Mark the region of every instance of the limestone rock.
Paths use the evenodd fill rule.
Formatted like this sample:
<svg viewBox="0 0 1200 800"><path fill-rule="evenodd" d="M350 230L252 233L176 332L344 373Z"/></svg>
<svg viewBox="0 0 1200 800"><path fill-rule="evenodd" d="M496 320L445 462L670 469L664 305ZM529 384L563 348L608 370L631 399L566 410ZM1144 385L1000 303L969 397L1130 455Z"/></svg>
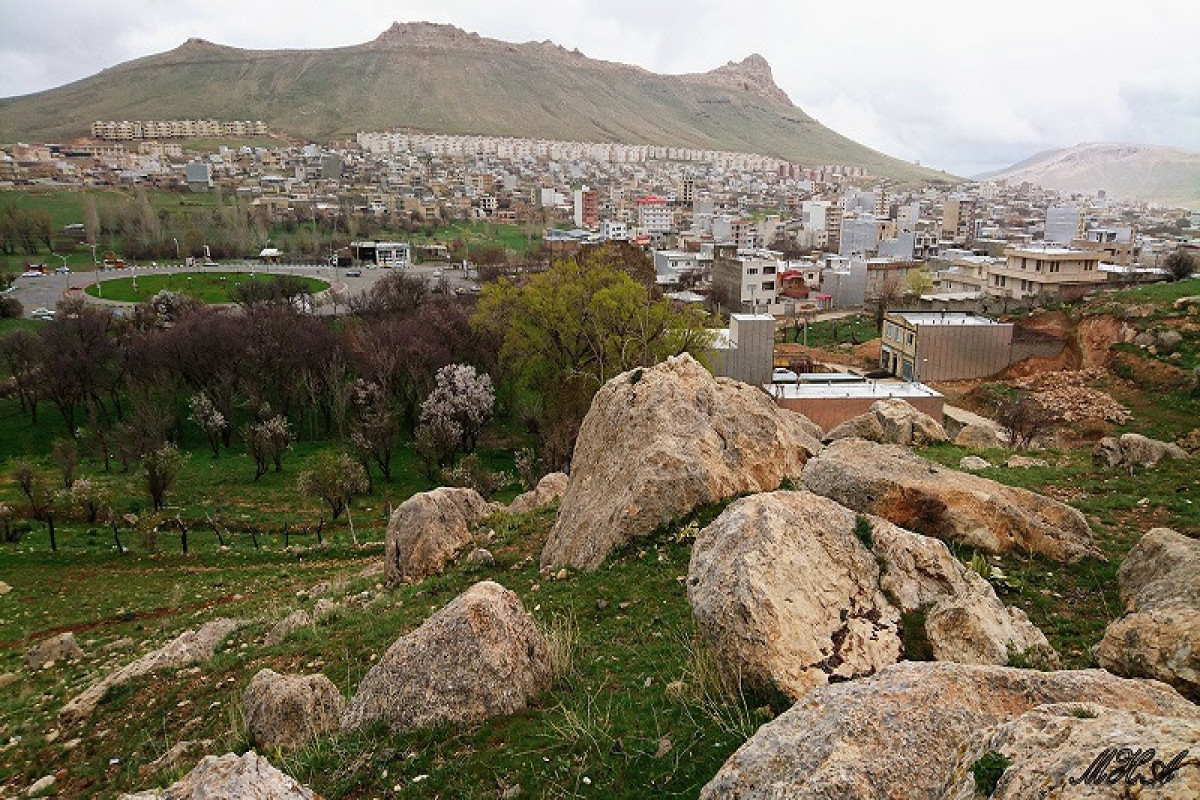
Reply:
<svg viewBox="0 0 1200 800"><path fill-rule="evenodd" d="M1200 796L1200 762L1195 755L1200 749L1200 723L1194 718L1159 716L1138 711L1120 710L1089 703L1041 705L1007 722L976 732L950 771L949 781L939 796L948 800L974 800L978 797L971 765L989 751L1000 753L1011 762L997 784L991 800L1034 800L1038 798L1075 796L1097 798L1152 797L1156 800L1192 800ZM1148 785L1141 793L1129 793L1130 785L1153 778L1151 762L1137 767L1130 779L1097 784L1083 778L1096 758L1108 748L1153 747L1161 769L1183 751L1185 755L1169 782ZM1116 769L1117 762L1110 762L1105 777Z"/></svg>
<svg viewBox="0 0 1200 800"><path fill-rule="evenodd" d="M177 742L170 747L161 755L153 761L139 769L139 775L152 774L161 770L175 769L185 762L193 762L196 755L212 747L214 743L210 738L200 740L182 740Z"/></svg>
<svg viewBox="0 0 1200 800"><path fill-rule="evenodd" d="M983 458L978 456L964 456L959 463L959 468L968 471L974 471L989 468L992 466L990 462Z"/></svg>
<svg viewBox="0 0 1200 800"><path fill-rule="evenodd" d="M1120 591L1130 613L1108 625L1098 649L1099 664L1114 673L1134 677L1151 677L1170 683L1185 695L1200 702L1200 542L1169 529L1159 528L1149 531L1129 553L1118 572Z"/></svg>
<svg viewBox="0 0 1200 800"><path fill-rule="evenodd" d="M37 670L51 662L58 662L80 659L85 655L71 632L65 632L41 641L28 651L24 660L25 667L30 670Z"/></svg>
<svg viewBox="0 0 1200 800"><path fill-rule="evenodd" d="M700 794L702 798L825 800L832 798L937 798L963 750L974 732L1011 720L1039 705L1051 703L1095 703L1106 707L1188 720L1200 725L1200 709L1160 682L1119 678L1101 670L1045 672L1000 667L928 662L901 662L865 679L819 687L779 717L765 725L730 758Z"/></svg>
<svg viewBox="0 0 1200 800"><path fill-rule="evenodd" d="M265 644L269 646L277 645L286 639L290 634L313 624L312 616L306 611L301 608L292 612L282 620L277 623L267 634L265 638Z"/></svg>
<svg viewBox="0 0 1200 800"><path fill-rule="evenodd" d="M62 707L59 716L60 724L68 726L81 722L90 717L98 702L109 689L155 670L178 668L211 658L218 645L235 630L245 624L242 620L221 618L209 622L195 630L187 631L166 644L96 682Z"/></svg>
<svg viewBox="0 0 1200 800"><path fill-rule="evenodd" d="M524 708L532 697L549 687L551 677L545 640L515 594L490 580L477 583L411 633L397 640L362 680L341 721L343 729L355 729L381 719L397 731L451 722L475 722L494 716L510 714Z"/></svg>
<svg viewBox="0 0 1200 800"><path fill-rule="evenodd" d="M472 488L442 487L413 495L393 512L387 528L385 551L385 572L389 582L417 580L440 573L462 548L470 542L472 526L493 511L493 507Z"/></svg>
<svg viewBox="0 0 1200 800"><path fill-rule="evenodd" d="M832 679L844 680L872 673L900 657L899 615L879 589L879 569L869 551L853 536L854 514L836 503L809 493L776 492L739 499L697 535L688 572L687 592L694 615L724 671L752 688L776 688L795 699Z"/></svg>
<svg viewBox="0 0 1200 800"><path fill-rule="evenodd" d="M1158 332L1156 339L1156 346L1160 352L1168 354L1172 353L1178 349L1183 341L1183 336L1177 331L1168 329Z"/></svg>
<svg viewBox="0 0 1200 800"><path fill-rule="evenodd" d="M14 673L6 672L4 673L0 673L0 690L18 681L18 676Z"/></svg>
<svg viewBox="0 0 1200 800"><path fill-rule="evenodd" d="M1153 466L1165 459L1185 459L1190 457L1187 451L1175 444L1152 439L1137 433L1124 433L1119 438L1105 437L1098 442L1093 451L1092 458L1096 465L1114 467L1122 466L1131 467L1144 467Z"/></svg>
<svg viewBox="0 0 1200 800"><path fill-rule="evenodd" d="M481 569L493 566L495 565L495 557L490 551L484 548L477 548L467 555L464 561L467 566L476 569Z"/></svg>
<svg viewBox="0 0 1200 800"><path fill-rule="evenodd" d="M876 444L859 439L845 439L833 443L804 467L803 480L809 490L827 496L858 512L875 514L903 527L945 540L960 541L995 554L1014 550L1036 552L1056 560L1070 562L1098 555L1086 520L1078 510L1042 495L936 465L900 446Z"/></svg>
<svg viewBox="0 0 1200 800"><path fill-rule="evenodd" d="M1056 657L1042 633L1019 610L1006 608L986 581L957 561L941 541L904 530L882 519L862 517L826 498L806 492L782 491L739 499L697 535L687 579L688 597L699 627L711 644L724 673L751 687L777 689L796 699L821 684L870 674L903 656L900 613L926 611L926 632L936 658L976 663L1007 664L1009 651L1035 651L1051 663Z"/></svg>
<svg viewBox="0 0 1200 800"><path fill-rule="evenodd" d="M730 379L715 378L686 353L651 368L624 373L610 380L598 391L581 426L572 463L572 475L540 562L544 571L566 566L588 570L597 568L614 549L692 511L698 506L742 493L774 490L786 478L798 477L807 459L820 450L820 430L802 415L778 408L762 390Z"/></svg>
<svg viewBox="0 0 1200 800"><path fill-rule="evenodd" d="M991 428L982 425L968 424L962 428L954 440L954 444L972 449L997 449L1003 447L999 435Z"/></svg>
<svg viewBox="0 0 1200 800"><path fill-rule="evenodd" d="M7 595L11 590L11 586L4 581L0 581L0 596Z"/></svg>
<svg viewBox="0 0 1200 800"><path fill-rule="evenodd" d="M909 446L948 441L949 438L941 424L902 399L890 398L876 401L867 412L852 418L830 430L823 439L827 442L853 437L863 438L871 441Z"/></svg>
<svg viewBox="0 0 1200 800"><path fill-rule="evenodd" d="M29 786L26 792L27 797L39 797L50 791L56 785L56 779L55 775L51 774L42 777Z"/></svg>
<svg viewBox="0 0 1200 800"><path fill-rule="evenodd" d="M207 756L184 778L163 790L151 790L122 796L121 800L263 800L314 800L315 795L310 789L271 765L268 760L251 751L240 757L232 753L221 756Z"/></svg>
<svg viewBox="0 0 1200 800"><path fill-rule="evenodd" d="M535 488L516 497L510 504L507 510L508 514L524 514L560 500L567 490L569 479L565 473L555 472L543 476L538 482Z"/></svg>
<svg viewBox="0 0 1200 800"><path fill-rule="evenodd" d="M1009 457L1005 463L1006 467L1012 469L1023 469L1035 467L1046 467L1050 465L1046 460L1038 458L1014 454Z"/></svg>
<svg viewBox="0 0 1200 800"><path fill-rule="evenodd" d="M243 695L243 707L248 730L256 746L266 750L278 748L293 749L302 747L313 738L338 729L341 715L345 709L345 700L332 682L324 674L304 675L283 675L264 668L254 676Z"/></svg>
<svg viewBox="0 0 1200 800"><path fill-rule="evenodd" d="M326 619L336 613L338 609L338 603L328 598L319 598L314 605L312 613L312 620L314 624Z"/></svg>

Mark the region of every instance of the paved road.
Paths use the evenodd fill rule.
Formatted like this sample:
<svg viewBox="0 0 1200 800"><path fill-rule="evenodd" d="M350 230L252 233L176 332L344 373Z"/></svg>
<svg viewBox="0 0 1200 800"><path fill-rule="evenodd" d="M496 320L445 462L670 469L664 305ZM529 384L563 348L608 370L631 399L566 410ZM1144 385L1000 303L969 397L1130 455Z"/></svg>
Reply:
<svg viewBox="0 0 1200 800"><path fill-rule="evenodd" d="M367 289L390 270L377 268L363 268L360 275L347 275L351 270L320 265L267 265L251 262L223 263L216 267L187 269L181 266L136 267L99 272L88 271L66 274L52 273L35 277L17 277L13 284L15 288L11 295L23 304L25 317L32 317L35 310L42 309L53 309L64 296L82 296L91 302L118 307L133 304L94 298L83 293L84 288L95 283L99 277L103 281L144 275L212 271L302 275L319 278L338 288L344 288L347 297L355 295ZM446 291L469 291L477 284L460 268L452 268L438 264L423 264L405 268L409 273L421 276L432 285L439 284ZM331 314L333 309L324 307Z"/></svg>

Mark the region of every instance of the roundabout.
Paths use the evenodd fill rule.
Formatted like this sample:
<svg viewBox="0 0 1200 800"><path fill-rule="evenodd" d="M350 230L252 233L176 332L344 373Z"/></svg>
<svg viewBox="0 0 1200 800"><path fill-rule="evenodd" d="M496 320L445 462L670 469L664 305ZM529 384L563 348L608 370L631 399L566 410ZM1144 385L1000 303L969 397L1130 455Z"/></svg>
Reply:
<svg viewBox="0 0 1200 800"><path fill-rule="evenodd" d="M208 304L235 303L234 288L248 281L270 282L281 278L281 273L241 271L175 271L169 272L152 272L141 275L115 275L108 277L106 272L83 290L90 297L111 302L130 303L145 302L164 290L186 295ZM315 295L331 287L328 281L311 276L282 273L303 282L309 294Z"/></svg>

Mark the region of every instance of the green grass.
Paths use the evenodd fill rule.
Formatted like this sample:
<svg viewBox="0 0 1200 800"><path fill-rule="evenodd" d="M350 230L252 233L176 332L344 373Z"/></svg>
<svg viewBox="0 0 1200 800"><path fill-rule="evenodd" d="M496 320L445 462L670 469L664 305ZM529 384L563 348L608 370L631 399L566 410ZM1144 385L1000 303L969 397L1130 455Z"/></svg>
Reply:
<svg viewBox="0 0 1200 800"><path fill-rule="evenodd" d="M274 274L239 272L205 272L185 273L176 273L147 275L134 278L114 278L89 285L85 290L90 296L126 302L145 302L160 291L165 290L187 294L206 303L228 303L233 301L230 292L240 283L251 280L268 281L275 279ZM328 282L313 277L301 277L311 293L315 294L328 288ZM136 291L133 285L136 279Z"/></svg>
<svg viewBox="0 0 1200 800"><path fill-rule="evenodd" d="M860 314L840 319L814 322L808 325L807 344L814 347L826 347L847 343L863 343L879 337L873 316ZM785 328L785 342L805 342L802 323L798 331L792 327Z"/></svg>
<svg viewBox="0 0 1200 800"><path fill-rule="evenodd" d="M540 233L528 237L524 228L514 225L496 224L479 221L472 222L462 221L438 226L430 237L418 232L397 234L404 240L410 241L414 246L430 243L448 244L459 238L469 247L476 245L496 245L521 257L539 244L541 239Z"/></svg>

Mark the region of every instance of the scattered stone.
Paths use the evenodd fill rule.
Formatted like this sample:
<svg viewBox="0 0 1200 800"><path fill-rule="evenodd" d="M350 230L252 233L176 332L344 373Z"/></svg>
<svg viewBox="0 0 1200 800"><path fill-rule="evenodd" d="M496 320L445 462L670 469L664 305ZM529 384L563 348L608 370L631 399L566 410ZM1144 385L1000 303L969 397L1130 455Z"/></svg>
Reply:
<svg viewBox="0 0 1200 800"><path fill-rule="evenodd" d="M566 492L569 481L568 476L560 471L544 475L538 482L535 488L516 497L507 508L507 514L524 514L543 507L560 500Z"/></svg>
<svg viewBox="0 0 1200 800"><path fill-rule="evenodd" d="M381 562L374 562L361 570L358 574L358 578L368 578L381 576L385 575L385 565Z"/></svg>
<svg viewBox="0 0 1200 800"><path fill-rule="evenodd" d="M27 652L24 661L25 667L30 670L39 670L54 662L81 659L84 655L72 632L65 632L40 642Z"/></svg>
<svg viewBox="0 0 1200 800"><path fill-rule="evenodd" d="M332 682L324 674L306 675L283 675L264 668L254 676L243 695L243 707L248 730L256 746L270 751L276 748L298 749L314 738L338 729L341 715L345 709L345 700Z"/></svg>
<svg viewBox="0 0 1200 800"><path fill-rule="evenodd" d="M184 778L163 790L152 790L120 796L122 800L220 800L314 800L315 795L310 789L277 769L266 759L251 750L240 757L232 753L221 756L207 756Z"/></svg>
<svg viewBox="0 0 1200 800"><path fill-rule="evenodd" d="M1133 340L1133 344L1138 347L1143 349L1148 348L1155 344L1156 338L1152 332L1140 332Z"/></svg>
<svg viewBox="0 0 1200 800"><path fill-rule="evenodd" d="M1077 796L1084 797L1152 797L1156 800L1192 800L1200 796L1200 770L1195 759L1184 759L1168 782L1151 785L1150 791L1126 793L1131 786L1154 777L1151 761L1135 766L1124 780L1102 782L1106 789L1097 790L1094 784L1073 785L1107 748L1151 747L1160 765L1170 764L1178 753L1195 752L1200 742L1200 726L1196 720L1154 715L1136 711L1114 709L1090 703L1041 705L1011 720L975 733L950 771L947 785L938 796L950 800L973 800L978 797L972 765L987 753L999 753L1010 762L991 795L992 800ZM1112 762L1104 775L1114 774L1119 762Z"/></svg>
<svg viewBox="0 0 1200 800"><path fill-rule="evenodd" d="M962 428L954 440L954 444L972 449L984 450L1002 448L1003 444L995 430L986 426L974 424L968 424Z"/></svg>
<svg viewBox="0 0 1200 800"><path fill-rule="evenodd" d="M992 466L990 462L983 458L978 456L964 456L959 463L959 468L968 471L973 471L990 468Z"/></svg>
<svg viewBox="0 0 1200 800"><path fill-rule="evenodd" d="M1099 557L1085 518L1078 510L1042 495L937 465L899 446L877 444L858 439L845 439L830 444L820 455L810 460L803 471L803 482L811 491L826 496L858 512L875 514L910 530L946 540L962 542L992 553L1036 552L1055 560L1073 563L1087 557Z"/></svg>
<svg viewBox="0 0 1200 800"><path fill-rule="evenodd" d="M415 494L399 506L390 518L386 535L385 558L385 572L389 582L412 581L440 573L459 551L471 541L471 527L494 511L494 507L472 488L441 487L430 491Z"/></svg>
<svg viewBox="0 0 1200 800"><path fill-rule="evenodd" d="M120 651L129 649L135 646L135 641L130 637L122 637L108 643L101 647L101 651L107 653Z"/></svg>
<svg viewBox="0 0 1200 800"><path fill-rule="evenodd" d="M533 696L548 688L551 675L545 641L516 594L489 580L473 585L411 633L396 641L363 679L341 720L343 729L360 728L380 719L397 731L445 723L475 722L495 716L511 714L525 707Z"/></svg>
<svg viewBox="0 0 1200 800"><path fill-rule="evenodd" d="M18 676L13 673L0 673L0 689L4 688L17 682Z"/></svg>
<svg viewBox="0 0 1200 800"><path fill-rule="evenodd" d="M1110 708L1188 720L1193 727L1200 723L1200 709L1160 682L1118 678L1100 670L1043 672L1002 667L929 662L901 662L865 679L822 686L765 726L729 758L699 796L708 800L716 798L814 800L887 797L937 798L974 733L1011 720L1040 705L1051 703L1093 703ZM893 787L895 794L880 794L880 787Z"/></svg>
<svg viewBox="0 0 1200 800"><path fill-rule="evenodd" d="M596 608L599 610L603 610L607 608L608 604L607 600L601 599L596 600ZM1 682L0 685L4 685Z"/></svg>
<svg viewBox="0 0 1200 800"><path fill-rule="evenodd" d="M827 442L850 437L864 438L871 441L908 446L915 446L948 441L949 437L941 424L902 399L889 398L876 401L866 413L850 419L828 432L823 440Z"/></svg>
<svg viewBox="0 0 1200 800"><path fill-rule="evenodd" d="M1147 467L1156 465L1160 461L1166 459L1185 459L1190 457L1187 451L1175 444L1157 440L1135 433L1124 433L1119 438L1104 437L1095 446L1092 456L1094 465L1113 467Z"/></svg>
<svg viewBox="0 0 1200 800"><path fill-rule="evenodd" d="M1015 454L1007 459L1005 466L1009 468L1019 468L1048 467L1049 463L1043 459Z"/></svg>
<svg viewBox="0 0 1200 800"><path fill-rule="evenodd" d="M555 570L565 565L584 570L596 569L614 549L692 511L698 506L744 493L774 490L787 478L797 478L808 458L820 450L820 430L800 414L778 408L769 396L754 386L714 376L686 353L649 368L623 373L608 381L596 395L580 429L572 463L572 475L541 558L542 570Z"/></svg>
<svg viewBox="0 0 1200 800"><path fill-rule="evenodd" d="M41 796L50 791L56 785L56 777L53 775L46 775L33 783L28 789L26 793L28 797L36 797Z"/></svg>
<svg viewBox="0 0 1200 800"><path fill-rule="evenodd" d="M799 698L816 686L872 673L904 656L901 613L926 612L926 633L935 658L973 663L1007 664L1009 651L1033 650L1053 661L1054 655L1046 639L1020 610L1005 608L988 583L957 561L941 541L906 531L881 519L863 517L826 498L806 492L782 491L739 499L697 535L687 579L688 597L699 627L709 641L725 674L737 676L744 685Z"/></svg>
<svg viewBox="0 0 1200 800"><path fill-rule="evenodd" d="M1156 346L1161 353L1170 354L1175 352L1179 348L1183 341L1183 337L1178 331L1168 329L1158 332L1156 339Z"/></svg>
<svg viewBox="0 0 1200 800"><path fill-rule="evenodd" d="M292 612L282 620L272 627L265 637L265 645L270 646L277 645L284 641L291 633L306 627L310 627L313 623L312 616L306 610L300 609Z"/></svg>
<svg viewBox="0 0 1200 800"><path fill-rule="evenodd" d="M10 592L12 587L4 581L0 581L0 596L6 595Z"/></svg>
<svg viewBox="0 0 1200 800"><path fill-rule="evenodd" d="M336 613L338 609L338 604L330 598L320 598L315 602L312 614L312 620L314 624L318 623L322 621Z"/></svg>
<svg viewBox="0 0 1200 800"><path fill-rule="evenodd" d="M670 738L664 737L658 741L655 757L658 758L662 758L671 752L673 748L673 744Z"/></svg>
<svg viewBox="0 0 1200 800"><path fill-rule="evenodd" d="M161 755L153 761L139 770L139 774L148 775L159 771L177 768L182 762L188 759L198 751L212 747L214 741L207 739L202 740L184 740L177 742Z"/></svg>
<svg viewBox="0 0 1200 800"><path fill-rule="evenodd" d="M1109 624L1096 652L1100 665L1112 672L1130 677L1147 677L1165 681L1193 700L1200 702L1200 541L1165 528L1156 528L1148 532L1129 553L1118 572L1118 583L1129 614Z"/></svg>
<svg viewBox="0 0 1200 800"><path fill-rule="evenodd" d="M207 623L200 628L183 633L165 645L144 655L135 661L101 679L63 706L59 715L60 724L66 727L82 722L90 717L99 701L109 689L155 670L179 668L211 658L218 645L235 630L245 624L241 619L220 618Z"/></svg>
<svg viewBox="0 0 1200 800"><path fill-rule="evenodd" d="M513 800L521 796L523 790L520 784L514 784L503 791L501 795L501 800Z"/></svg>
<svg viewBox="0 0 1200 800"><path fill-rule="evenodd" d="M565 567L558 570L558 571L555 575L555 579L560 581L562 580L566 580L568 576L568 572Z"/></svg>
<svg viewBox="0 0 1200 800"><path fill-rule="evenodd" d="M496 562L494 555L488 550L484 548L476 548L469 553L465 560L466 566L472 569L484 569L494 566Z"/></svg>

